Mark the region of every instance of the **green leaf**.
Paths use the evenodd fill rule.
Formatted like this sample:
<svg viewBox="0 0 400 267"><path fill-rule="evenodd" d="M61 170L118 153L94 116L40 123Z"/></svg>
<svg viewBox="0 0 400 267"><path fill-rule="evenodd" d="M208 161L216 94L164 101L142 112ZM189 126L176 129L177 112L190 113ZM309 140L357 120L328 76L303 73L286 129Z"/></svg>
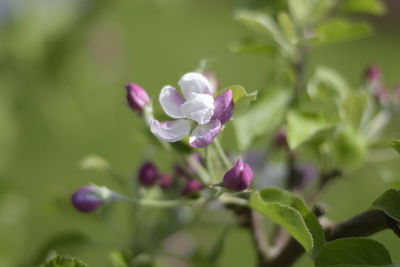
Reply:
<svg viewBox="0 0 400 267"><path fill-rule="evenodd" d="M235 109L234 111L236 115L244 111L249 106L251 102L255 101L257 97L257 91L249 93L247 92L243 86L238 85L234 85L223 89L218 92L217 95L219 95L230 89L231 91L232 89L233 97L233 101L235 105Z"/></svg>
<svg viewBox="0 0 400 267"><path fill-rule="evenodd" d="M343 19L333 19L321 24L316 28L317 40L317 44L323 44L343 42L357 39L365 37L371 34L372 30L367 24L363 23L353 22Z"/></svg>
<svg viewBox="0 0 400 267"><path fill-rule="evenodd" d="M311 98L321 100L325 96L329 97L329 100L332 101L332 98L337 97L344 100L347 96L349 91L349 87L347 83L343 77L339 73L332 69L324 66L319 66L316 70L313 76L307 86L307 92Z"/></svg>
<svg viewBox="0 0 400 267"><path fill-rule="evenodd" d="M382 210L384 213L392 218L397 221L400 222L400 191L392 189L390 189L383 194L377 199L373 202L372 206L375 208Z"/></svg>
<svg viewBox="0 0 400 267"><path fill-rule="evenodd" d="M287 41L283 35L275 21L272 17L268 15L263 13L243 10L236 13L235 16L236 19L241 22L249 28L258 33L275 41L284 51L288 51L292 49L292 47Z"/></svg>
<svg viewBox="0 0 400 267"><path fill-rule="evenodd" d="M129 267L129 258L121 251L116 250L109 253L109 259L112 264L113 267Z"/></svg>
<svg viewBox="0 0 400 267"><path fill-rule="evenodd" d="M294 18L296 22L302 25L308 25L313 23L319 20L324 17L328 13L330 9L333 4L333 0L289 0L288 3L290 12Z"/></svg>
<svg viewBox="0 0 400 267"><path fill-rule="evenodd" d="M250 198L250 206L281 226L299 242L304 247L306 251L313 251L313 255L316 256L319 250L324 244L325 240L323 230L316 217L307 207L302 199L287 191L275 188L266 188L252 194Z"/></svg>
<svg viewBox="0 0 400 267"><path fill-rule="evenodd" d="M287 90L279 90L270 92L257 102L244 113L234 118L233 123L238 144L240 150L246 149L252 142L255 138L261 135L265 136L277 129L275 129L280 124L286 109L287 104L290 98L290 92Z"/></svg>
<svg viewBox="0 0 400 267"><path fill-rule="evenodd" d="M337 131L334 135L332 140L330 143L331 151L334 162L340 166L346 168L353 168L357 167L362 163L365 158L367 151L367 143L365 139L350 126L345 126L339 127Z"/></svg>
<svg viewBox="0 0 400 267"><path fill-rule="evenodd" d="M399 154L400 152L400 140L391 140L389 143L391 147L395 149Z"/></svg>
<svg viewBox="0 0 400 267"><path fill-rule="evenodd" d="M287 39L292 43L297 43L298 39L295 27L289 15L285 12L281 12L278 16L278 20L280 27L286 38Z"/></svg>
<svg viewBox="0 0 400 267"><path fill-rule="evenodd" d="M289 147L292 149L295 149L305 142L313 139L313 137L318 136L319 132L326 130L332 127L332 124L327 122L319 116L315 114L302 112L298 111L290 111L287 116L287 135Z"/></svg>
<svg viewBox="0 0 400 267"><path fill-rule="evenodd" d="M339 10L344 13L364 13L374 15L382 15L385 13L386 9L385 5L379 0L345 0L347 1L343 1L341 6L340 6Z"/></svg>
<svg viewBox="0 0 400 267"><path fill-rule="evenodd" d="M368 104L369 96L367 92L362 92L353 92L349 94L347 98L343 101L341 106L339 109L342 120L353 126L356 130L360 127L363 116Z"/></svg>
<svg viewBox="0 0 400 267"><path fill-rule="evenodd" d="M371 239L365 238L346 238L344 239L340 239L327 243L320 251L315 261L316 267L326 267L330 266L343 267L357 266L361 267L372 266L396 266L392 264L391 257L387 249L380 243Z"/></svg>
<svg viewBox="0 0 400 267"><path fill-rule="evenodd" d="M42 267L89 267L88 265L72 257L68 256L56 256L56 257L52 259L46 263L41 266Z"/></svg>

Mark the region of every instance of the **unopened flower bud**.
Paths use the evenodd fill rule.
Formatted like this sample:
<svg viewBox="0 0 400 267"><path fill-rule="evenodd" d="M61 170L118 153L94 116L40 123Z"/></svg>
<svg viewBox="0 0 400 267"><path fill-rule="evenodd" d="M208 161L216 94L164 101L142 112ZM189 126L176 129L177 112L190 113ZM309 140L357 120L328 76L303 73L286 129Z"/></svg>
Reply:
<svg viewBox="0 0 400 267"><path fill-rule="evenodd" d="M188 179L182 190L182 195L188 196L186 195L192 195L196 193L201 190L202 186L202 185L199 181L192 179L189 180Z"/></svg>
<svg viewBox="0 0 400 267"><path fill-rule="evenodd" d="M233 191L242 191L248 188L251 183L253 179L253 173L251 168L245 163L240 159L238 159L232 168L225 173L223 180L223 185L227 188Z"/></svg>
<svg viewBox="0 0 400 267"><path fill-rule="evenodd" d="M71 201L74 207L79 211L88 213L97 209L104 203L111 199L112 193L110 190L105 187L101 187L94 185L90 185L81 188L76 191L72 196Z"/></svg>
<svg viewBox="0 0 400 267"><path fill-rule="evenodd" d="M274 137L274 142L276 146L282 148L286 148L288 145L287 141L287 137L286 130L284 129L280 129L276 134Z"/></svg>
<svg viewBox="0 0 400 267"><path fill-rule="evenodd" d="M379 68L375 65L370 65L365 72L365 77L367 81L369 83L377 81L381 79L381 72Z"/></svg>
<svg viewBox="0 0 400 267"><path fill-rule="evenodd" d="M146 105L150 102L150 98L146 92L142 87L135 83L128 83L125 87L127 90L127 99L128 103L132 110L141 113Z"/></svg>
<svg viewBox="0 0 400 267"><path fill-rule="evenodd" d="M161 175L160 178L160 186L162 189L166 189L170 187L171 186L173 181L171 177L172 176L166 175Z"/></svg>
<svg viewBox="0 0 400 267"><path fill-rule="evenodd" d="M148 187L152 186L157 182L160 177L157 168L153 163L149 162L145 162L140 168L138 172L138 179L140 184L146 187Z"/></svg>

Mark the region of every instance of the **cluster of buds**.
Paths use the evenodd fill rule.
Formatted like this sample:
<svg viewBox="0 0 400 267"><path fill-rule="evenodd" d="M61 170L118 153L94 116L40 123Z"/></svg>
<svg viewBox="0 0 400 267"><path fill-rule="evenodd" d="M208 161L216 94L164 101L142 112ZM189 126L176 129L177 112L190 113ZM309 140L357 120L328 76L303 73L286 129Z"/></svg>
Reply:
<svg viewBox="0 0 400 267"><path fill-rule="evenodd" d="M400 102L400 84L397 85L392 92L386 87L384 82L382 73L378 66L374 65L370 65L365 72L366 89L371 92L380 104L385 105L389 104L393 98L396 102Z"/></svg>

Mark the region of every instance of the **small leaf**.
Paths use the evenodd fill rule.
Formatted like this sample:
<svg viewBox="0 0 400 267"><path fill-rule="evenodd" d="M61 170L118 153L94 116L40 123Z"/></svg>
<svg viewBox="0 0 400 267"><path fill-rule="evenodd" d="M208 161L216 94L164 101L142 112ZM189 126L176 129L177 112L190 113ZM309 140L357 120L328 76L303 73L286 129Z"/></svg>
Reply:
<svg viewBox="0 0 400 267"><path fill-rule="evenodd" d="M400 222L400 191L392 189L390 189L383 194L377 199L373 202L372 207L382 210L385 214L397 221Z"/></svg>
<svg viewBox="0 0 400 267"><path fill-rule="evenodd" d="M42 267L89 267L88 265L72 257L68 256L57 256L41 266Z"/></svg>
<svg viewBox="0 0 400 267"><path fill-rule="evenodd" d="M290 12L294 18L296 22L302 25L308 25L313 23L319 20L324 17L328 13L330 9L333 4L333 0L289 0L288 3Z"/></svg>
<svg viewBox="0 0 400 267"><path fill-rule="evenodd" d="M342 19L332 19L320 25L316 28L317 38L318 39L317 43L322 44L343 42L361 38L365 37L371 34L372 30L367 24L363 23L350 22L350 21Z"/></svg>
<svg viewBox="0 0 400 267"><path fill-rule="evenodd" d="M271 133L280 124L290 97L290 92L284 89L271 92L266 95L244 113L236 117L233 121L234 126L239 149L244 150L252 143L253 139L261 135L265 136Z"/></svg>
<svg viewBox="0 0 400 267"><path fill-rule="evenodd" d="M364 13L374 15L382 15L385 13L386 9L385 5L379 0L345 0L347 1L343 1L341 6L340 6L339 10L344 13Z"/></svg>
<svg viewBox="0 0 400 267"><path fill-rule="evenodd" d="M272 17L263 13L243 10L235 13L235 18L251 29L258 33L275 41L284 51L288 51L292 48L283 35L278 26Z"/></svg>
<svg viewBox="0 0 400 267"><path fill-rule="evenodd" d="M325 241L324 234L322 228L314 214L309 210L302 199L287 191L275 188L266 188L252 194L250 200L250 206L281 226L299 242L302 244L306 251L310 251L313 250L313 255L316 256L319 250L323 245Z"/></svg>
<svg viewBox="0 0 400 267"><path fill-rule="evenodd" d="M399 154L400 152L400 140L391 140L389 143L391 147L395 149Z"/></svg>
<svg viewBox="0 0 400 267"><path fill-rule="evenodd" d="M340 239L327 243L320 251L315 261L316 267L337 267L364 266L362 267L371 266L387 267L394 266L392 263L391 257L387 249L380 243L371 239L365 238L347 238L343 239Z"/></svg>
<svg viewBox="0 0 400 267"><path fill-rule="evenodd" d="M286 38L292 43L296 43L298 40L297 33L296 35L296 30L291 19L287 13L283 12L280 12L278 16L278 21L281 28Z"/></svg>

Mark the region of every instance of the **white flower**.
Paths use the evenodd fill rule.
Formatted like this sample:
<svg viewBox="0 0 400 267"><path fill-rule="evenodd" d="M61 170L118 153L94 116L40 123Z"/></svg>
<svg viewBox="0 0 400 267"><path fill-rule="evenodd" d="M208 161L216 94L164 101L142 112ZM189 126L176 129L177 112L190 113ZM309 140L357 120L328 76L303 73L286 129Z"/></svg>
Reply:
<svg viewBox="0 0 400 267"><path fill-rule="evenodd" d="M168 85L162 88L159 98L160 104L167 115L178 120L162 122L154 120L150 124L152 133L160 139L167 142L175 142L180 140L191 133L192 125L196 125L189 139L190 145L194 147L202 147L206 146L212 142L221 130L222 125L232 117L233 110L232 91L228 90L214 99L212 95L215 89L203 75L199 73L187 73L180 79L179 83L183 96L180 95L174 87Z"/></svg>

